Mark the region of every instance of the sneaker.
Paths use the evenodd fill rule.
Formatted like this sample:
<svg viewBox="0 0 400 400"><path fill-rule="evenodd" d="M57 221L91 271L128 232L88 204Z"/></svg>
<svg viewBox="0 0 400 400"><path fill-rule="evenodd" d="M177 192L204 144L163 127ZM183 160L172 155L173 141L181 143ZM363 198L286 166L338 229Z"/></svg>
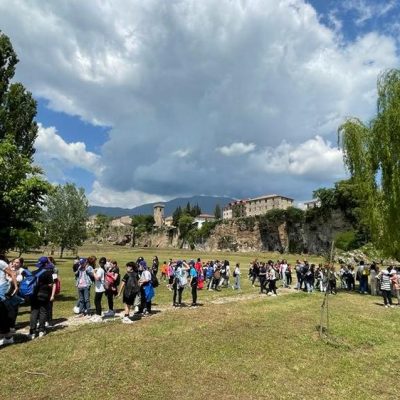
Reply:
<svg viewBox="0 0 400 400"><path fill-rule="evenodd" d="M48 321L45 322L45 327L49 327L50 325Z"/></svg>
<svg viewBox="0 0 400 400"><path fill-rule="evenodd" d="M42 331L40 333L39 331L38 337L41 338L46 335L46 333Z"/></svg>
<svg viewBox="0 0 400 400"><path fill-rule="evenodd" d="M108 310L105 314L104 312L104 317L113 317L115 316L115 312L112 310Z"/></svg>
<svg viewBox="0 0 400 400"><path fill-rule="evenodd" d="M132 324L133 322L130 318L125 316L125 317L122 318L122 323L128 324Z"/></svg>
<svg viewBox="0 0 400 400"><path fill-rule="evenodd" d="M30 333L28 336L29 339L32 340L36 339L36 337L37 337L35 333Z"/></svg>
<svg viewBox="0 0 400 400"><path fill-rule="evenodd" d="M389 308L389 306L387 305L385 305L385 308Z"/></svg>
<svg viewBox="0 0 400 400"><path fill-rule="evenodd" d="M12 337L8 338L4 338L0 339L0 346L5 345L13 344L14 342L14 338Z"/></svg>
<svg viewBox="0 0 400 400"><path fill-rule="evenodd" d="M275 293L271 294L272 297L276 297L277 295L278 294L273 294Z"/></svg>

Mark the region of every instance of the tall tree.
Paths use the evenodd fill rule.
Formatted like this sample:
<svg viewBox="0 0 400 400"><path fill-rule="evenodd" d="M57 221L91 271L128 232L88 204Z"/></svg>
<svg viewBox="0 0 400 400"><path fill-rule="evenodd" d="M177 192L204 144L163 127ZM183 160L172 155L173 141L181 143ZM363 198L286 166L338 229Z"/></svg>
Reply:
<svg viewBox="0 0 400 400"><path fill-rule="evenodd" d="M217 220L222 218L222 214L220 205L218 204L216 204L214 212L214 215Z"/></svg>
<svg viewBox="0 0 400 400"><path fill-rule="evenodd" d="M343 148L345 165L356 183L361 197L360 208L364 222L369 227L373 243L387 255L400 259L400 120L400 70L388 70L378 77L377 88L378 92L377 109L377 115L370 122L365 123L355 118L347 119L339 128L339 142Z"/></svg>
<svg viewBox="0 0 400 400"><path fill-rule="evenodd" d="M182 215L182 210L180 206L178 206L173 213L172 218L173 216L173 224L176 228L178 226L179 220Z"/></svg>
<svg viewBox="0 0 400 400"><path fill-rule="evenodd" d="M68 183L62 186L58 185L49 197L47 203L46 220L47 234L50 242L60 247L60 257L62 258L65 249L73 249L82 244L86 236L86 226L88 203L83 188L77 189L74 184Z"/></svg>
<svg viewBox="0 0 400 400"><path fill-rule="evenodd" d="M34 224L39 218L44 199L51 186L42 177L42 171L32 163L32 157L34 153L34 142L36 138L38 128L34 119L36 115L36 102L20 83L10 83L14 75L18 60L9 38L0 31L0 189L0 251L5 251L16 245L20 232L35 231Z"/></svg>

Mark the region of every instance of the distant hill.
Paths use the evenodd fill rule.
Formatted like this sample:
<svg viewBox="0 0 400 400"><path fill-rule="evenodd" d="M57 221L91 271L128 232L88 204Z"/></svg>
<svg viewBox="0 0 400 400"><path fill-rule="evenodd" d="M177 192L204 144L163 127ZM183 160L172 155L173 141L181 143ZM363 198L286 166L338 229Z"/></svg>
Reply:
<svg viewBox="0 0 400 400"><path fill-rule="evenodd" d="M199 205L203 213L212 214L214 213L215 207L218 203L223 208L228 203L234 200L234 199L226 197L200 196L194 196L186 198L178 198L163 202L165 206L164 216L170 216L178 206L185 207L189 201L192 206L197 204ZM116 217L128 215L153 215L153 207L155 203L149 203L131 209L115 207L89 206L89 215L103 214L112 217Z"/></svg>

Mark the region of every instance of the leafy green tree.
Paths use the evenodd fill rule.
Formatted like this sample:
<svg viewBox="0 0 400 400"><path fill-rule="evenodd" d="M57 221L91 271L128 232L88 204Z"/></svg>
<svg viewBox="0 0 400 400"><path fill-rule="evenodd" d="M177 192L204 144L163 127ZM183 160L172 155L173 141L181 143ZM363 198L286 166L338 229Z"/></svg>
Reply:
<svg viewBox="0 0 400 400"><path fill-rule="evenodd" d="M217 203L215 207L214 214L215 218L218 220L222 218L222 214L220 205L218 204Z"/></svg>
<svg viewBox="0 0 400 400"><path fill-rule="evenodd" d="M339 141L344 153L344 161L347 168L358 187L360 199L360 209L363 222L369 227L372 241L378 249L382 250L385 255L400 259L400 128L400 70L388 70L378 77L377 88L378 92L377 109L377 115L370 121L365 123L355 118L347 119L339 128Z"/></svg>
<svg viewBox="0 0 400 400"><path fill-rule="evenodd" d="M51 186L43 179L41 170L32 164L32 157L34 153L34 144L37 134L37 125L34 120L36 113L36 102L20 83L11 83L18 60L9 38L0 31L0 188L0 251L5 251L15 246L18 238L18 232L25 231L35 232L34 223L39 219L44 199Z"/></svg>
<svg viewBox="0 0 400 400"><path fill-rule="evenodd" d="M194 219L192 216L183 214L180 218L178 224L179 231L180 233L180 237L183 239L187 238L187 237L189 233L194 227L193 223Z"/></svg>
<svg viewBox="0 0 400 400"><path fill-rule="evenodd" d="M188 202L184 211L184 213L188 214L186 215L191 215L191 206L190 202Z"/></svg>
<svg viewBox="0 0 400 400"><path fill-rule="evenodd" d="M43 242L41 236L40 238L39 229L35 230L21 229L16 231L15 232L15 247L19 253L19 257L24 253L29 251L31 249L35 249L39 247Z"/></svg>
<svg viewBox="0 0 400 400"><path fill-rule="evenodd" d="M98 235L106 229L109 225L112 218L106 215L102 214L97 214L94 223L94 229L96 234Z"/></svg>
<svg viewBox="0 0 400 400"><path fill-rule="evenodd" d="M65 249L73 249L82 244L86 237L86 222L88 214L88 202L83 188L78 189L74 184L69 183L56 186L53 192L49 195L47 203L47 209L45 214L45 218L48 238L55 245L60 246L60 257L62 258Z"/></svg>
<svg viewBox="0 0 400 400"><path fill-rule="evenodd" d="M175 210L172 215L173 219L173 224L176 228L178 226L180 217L182 216L182 210L180 206L178 206Z"/></svg>

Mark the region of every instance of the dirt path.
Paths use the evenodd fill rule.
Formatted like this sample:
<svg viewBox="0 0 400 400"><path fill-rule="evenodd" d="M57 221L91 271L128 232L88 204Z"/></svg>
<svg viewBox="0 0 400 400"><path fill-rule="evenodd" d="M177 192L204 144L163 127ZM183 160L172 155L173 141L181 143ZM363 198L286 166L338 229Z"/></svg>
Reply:
<svg viewBox="0 0 400 400"><path fill-rule="evenodd" d="M237 295L229 296L223 296L216 299L204 302L203 305L208 307L213 304L216 305L220 305L238 302L249 301L259 299L276 299L282 296L296 292L292 289L285 289L281 288L277 297L266 296L265 294L254 293L246 294L237 293ZM123 315L122 309L119 313L117 312L114 317L105 317L100 321L95 321L90 317L86 317L74 315L67 318L61 321L54 323L53 327L49 328L50 331L65 328L75 327L83 325L104 323L116 321L120 321ZM153 309L154 313L151 317L156 316L161 313L178 312L182 309L187 309L196 310L202 307L192 307L188 306L180 307L174 307L170 305L158 305ZM28 335L29 331L29 326L25 328L17 330L17 334ZM135 318L135 315L131 320L140 320L140 317Z"/></svg>

